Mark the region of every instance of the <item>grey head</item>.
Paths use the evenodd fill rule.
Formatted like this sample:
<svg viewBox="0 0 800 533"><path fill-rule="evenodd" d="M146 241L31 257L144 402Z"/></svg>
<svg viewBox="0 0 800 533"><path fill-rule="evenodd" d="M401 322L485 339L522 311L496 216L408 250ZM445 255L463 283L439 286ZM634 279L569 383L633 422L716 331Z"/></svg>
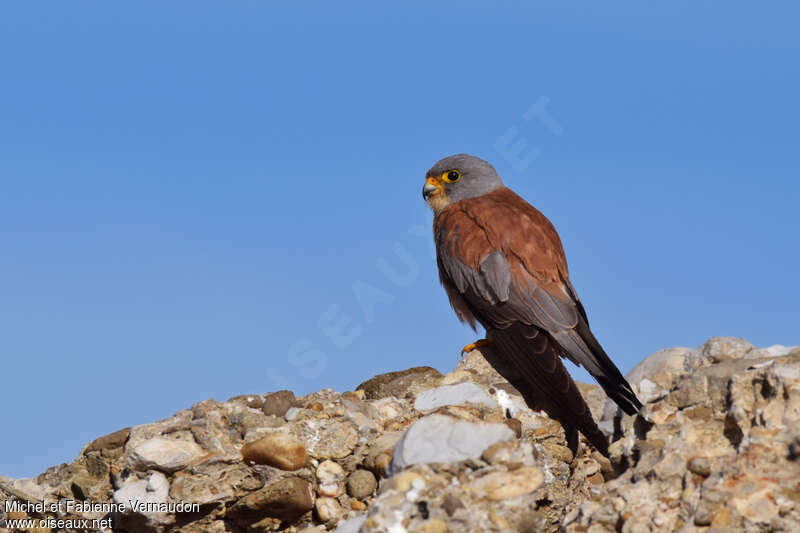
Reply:
<svg viewBox="0 0 800 533"><path fill-rule="evenodd" d="M426 183L423 189L423 197L436 212L454 202L483 195L503 186L503 182L492 165L480 158L466 154L456 154L439 160L426 174Z"/></svg>

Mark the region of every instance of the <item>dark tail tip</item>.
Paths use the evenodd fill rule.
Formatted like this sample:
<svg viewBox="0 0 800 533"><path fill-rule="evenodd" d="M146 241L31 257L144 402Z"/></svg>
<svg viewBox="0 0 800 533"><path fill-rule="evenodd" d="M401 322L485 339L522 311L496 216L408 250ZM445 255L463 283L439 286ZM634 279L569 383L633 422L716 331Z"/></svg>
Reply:
<svg viewBox="0 0 800 533"><path fill-rule="evenodd" d="M635 394L627 381L623 379L622 382L614 382L606 378L598 378L598 381L608 396L627 414L631 416L635 415L642 408L642 404Z"/></svg>

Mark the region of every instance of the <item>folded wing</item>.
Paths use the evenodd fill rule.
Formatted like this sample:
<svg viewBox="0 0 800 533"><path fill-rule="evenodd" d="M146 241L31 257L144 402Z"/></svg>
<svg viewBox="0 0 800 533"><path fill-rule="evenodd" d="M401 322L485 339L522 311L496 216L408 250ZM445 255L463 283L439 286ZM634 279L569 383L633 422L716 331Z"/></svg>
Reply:
<svg viewBox="0 0 800 533"><path fill-rule="evenodd" d="M609 396L628 414L633 414L642 406L630 386L591 332L585 311L570 281L562 245L554 228L544 215L507 188L502 188L485 195L453 204L437 216L435 227L440 277L460 318L472 323L476 320L502 340L526 376L533 381L542 371L539 361L528 361L518 345L525 338L534 339L541 332L549 337L554 352L584 367L598 382Z"/></svg>

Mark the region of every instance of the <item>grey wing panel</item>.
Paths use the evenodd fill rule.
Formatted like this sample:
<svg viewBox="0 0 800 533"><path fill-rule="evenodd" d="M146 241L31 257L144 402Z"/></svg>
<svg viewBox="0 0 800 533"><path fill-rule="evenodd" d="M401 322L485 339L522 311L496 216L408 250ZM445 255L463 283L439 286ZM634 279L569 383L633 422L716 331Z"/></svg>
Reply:
<svg viewBox="0 0 800 533"><path fill-rule="evenodd" d="M462 262L457 258L445 253L439 253L439 266L446 273L460 293L469 299L474 300L478 297L484 302L470 301L473 305L482 304L478 306L483 308L487 304L494 305L506 302L509 298L512 280L511 272L509 264L500 252L494 251L486 255L481 262L477 271Z"/></svg>

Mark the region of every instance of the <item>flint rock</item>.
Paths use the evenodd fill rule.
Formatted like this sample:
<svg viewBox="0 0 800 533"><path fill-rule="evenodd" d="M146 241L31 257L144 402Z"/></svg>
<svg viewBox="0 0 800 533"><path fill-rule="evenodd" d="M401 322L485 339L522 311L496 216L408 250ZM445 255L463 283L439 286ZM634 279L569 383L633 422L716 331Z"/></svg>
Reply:
<svg viewBox="0 0 800 533"><path fill-rule="evenodd" d="M514 433L507 425L500 423L482 423L459 420L445 415L433 414L417 421L407 430L394 449L391 462L388 468L390 474L398 472L408 466L419 463L445 463L462 461L468 459L479 458L488 447L496 443L514 438Z"/></svg>
<svg viewBox="0 0 800 533"><path fill-rule="evenodd" d="M169 498L169 482L164 474L160 472L153 472L146 479L136 480L131 478L113 493L113 502L124 506L124 512L116 514L115 527L129 528L133 530L148 531L174 522L174 516L164 512L152 511L167 503Z"/></svg>
<svg viewBox="0 0 800 533"><path fill-rule="evenodd" d="M424 391L418 394L414 404L414 408L420 411L427 411L436 409L447 405L474 404L483 405L492 408L497 406L497 402L481 388L475 384L470 382L465 382L452 385L447 385Z"/></svg>
<svg viewBox="0 0 800 533"><path fill-rule="evenodd" d="M185 468L192 462L205 454L202 448L194 442L157 437L145 441L135 447L128 457L129 463L134 469L142 471L153 469L168 473L172 473Z"/></svg>

